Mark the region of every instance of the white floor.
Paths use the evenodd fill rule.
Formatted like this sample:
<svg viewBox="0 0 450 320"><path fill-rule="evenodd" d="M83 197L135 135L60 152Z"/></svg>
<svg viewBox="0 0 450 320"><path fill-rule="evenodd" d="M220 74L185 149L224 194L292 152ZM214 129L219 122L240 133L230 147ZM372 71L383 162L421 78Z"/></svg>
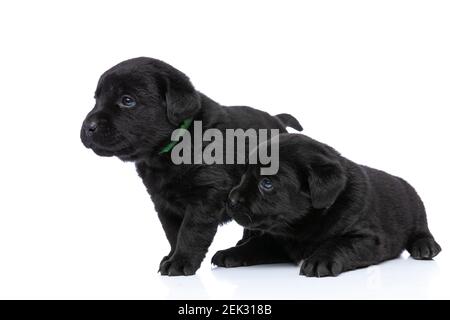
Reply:
<svg viewBox="0 0 450 320"><path fill-rule="evenodd" d="M161 277L156 279L163 290L160 298L175 299L322 299L437 299L450 298L450 279L446 271L450 269L449 261L444 252L439 255L435 261L418 261L410 258L406 252L400 258L367 268L344 273L335 278L309 278L299 275L299 266L284 264L246 267L227 269L210 266L207 262L212 254L211 252L195 277L175 278Z"/></svg>
<svg viewBox="0 0 450 320"><path fill-rule="evenodd" d="M210 270L204 268L197 276L189 278L165 278L159 279L166 291L165 298L174 299L192 298L197 299L337 299L434 299L449 298L448 285L448 278L444 281L443 273L445 269L438 261L420 262L405 257L379 265L343 274L336 278L308 278L298 275L298 268L290 265L280 265L260 266L232 269L214 268Z"/></svg>
<svg viewBox="0 0 450 320"><path fill-rule="evenodd" d="M450 266L445 243L441 241L444 251L433 261L418 261L408 258L406 253L401 258L364 269L345 273L335 278L309 278L299 275L299 266L283 264L226 269L211 266L209 262L215 250L226 248L239 239L241 228L232 223L221 228L203 264L195 276L187 277L163 277L156 272L161 258L169 248L156 218L144 213L124 215L110 213L109 219L97 220L92 216L91 225L82 223L87 217L76 218L63 230L44 230L35 227L40 218L26 223L27 227L18 234L16 228L3 229L4 240L0 246L0 299L435 299L450 298L448 271ZM146 218L139 221L132 218Z"/></svg>

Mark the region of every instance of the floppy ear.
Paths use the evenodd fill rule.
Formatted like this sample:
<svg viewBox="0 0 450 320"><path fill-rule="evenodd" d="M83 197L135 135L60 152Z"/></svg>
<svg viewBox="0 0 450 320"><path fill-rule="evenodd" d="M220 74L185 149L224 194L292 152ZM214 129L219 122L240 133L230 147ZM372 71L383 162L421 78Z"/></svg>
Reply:
<svg viewBox="0 0 450 320"><path fill-rule="evenodd" d="M321 157L315 160L308 168L308 181L312 204L314 208L318 209L327 208L331 206L346 186L347 179L341 164L337 161Z"/></svg>
<svg viewBox="0 0 450 320"><path fill-rule="evenodd" d="M193 117L198 113L201 108L200 99L198 92L194 88L187 77L184 79L180 79L177 81L167 81L167 88L165 97L167 109L167 117L171 123L177 126L185 120Z"/></svg>

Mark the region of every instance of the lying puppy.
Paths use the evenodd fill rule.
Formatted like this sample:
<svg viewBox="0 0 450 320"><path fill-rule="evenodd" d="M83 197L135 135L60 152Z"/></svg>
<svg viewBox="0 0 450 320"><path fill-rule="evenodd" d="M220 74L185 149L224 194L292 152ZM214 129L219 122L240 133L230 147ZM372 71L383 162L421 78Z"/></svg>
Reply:
<svg viewBox="0 0 450 320"><path fill-rule="evenodd" d="M280 170L275 176L260 176L258 166L250 166L239 183L230 193L227 211L237 222L246 228L265 231L275 236L275 245L269 239L265 240L268 247L281 246L293 262L304 260L299 274L318 277L335 276L342 272L375 264L398 257L406 247L414 259L431 259L439 253L441 248L435 241L428 228L425 210L421 200L413 188L404 180L381 171L357 164L343 157L330 147L301 134L281 134L279 138ZM220 266L229 267L265 263L259 252L265 248L261 243L250 241L225 251L219 251L213 258L213 263Z"/></svg>
<svg viewBox="0 0 450 320"><path fill-rule="evenodd" d="M285 127L289 126L301 131L301 127L295 118L287 114L273 116L249 107L223 107L195 89L187 77L182 72L159 60L148 58L137 58L122 62L104 73L99 80L95 94L96 104L84 121L81 130L81 139L84 145L100 156L116 156L122 160L135 162L138 173L142 179L153 201L171 248L170 253L161 261L160 268L161 275L193 275L199 267L213 239L218 225L231 219L224 211L228 194L233 185L237 184L245 169L245 165L220 165L186 164L176 165L172 163L170 153L172 132L188 119L203 121L203 129L216 128L222 131L235 128L274 129L286 132ZM257 243L259 235L245 231L243 242L254 236ZM284 259L275 249L274 260Z"/></svg>

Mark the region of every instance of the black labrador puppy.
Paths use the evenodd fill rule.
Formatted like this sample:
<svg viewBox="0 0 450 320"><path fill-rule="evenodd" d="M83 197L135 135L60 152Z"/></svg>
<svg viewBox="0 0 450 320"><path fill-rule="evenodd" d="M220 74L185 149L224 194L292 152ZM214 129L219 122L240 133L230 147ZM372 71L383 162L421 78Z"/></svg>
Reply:
<svg viewBox="0 0 450 320"><path fill-rule="evenodd" d="M95 94L96 104L84 121L81 130L81 139L84 145L100 156L116 156L124 161L133 161L153 201L171 248L170 252L161 262L160 269L161 275L193 275L199 267L213 239L218 225L230 220L224 209L229 191L237 184L245 169L245 165L224 165L186 164L176 165L172 163L170 153L172 132L188 119L202 121L203 129L216 128L222 131L235 128L276 129L286 133L286 125L301 131L302 127L295 118L287 114L272 116L264 112L245 106L225 107L220 105L196 90L186 75L166 63L155 59L141 57L122 62L105 72L100 78ZM244 231L244 241L251 237L259 238L258 234ZM192 126L187 129L192 132Z"/></svg>
<svg viewBox="0 0 450 320"><path fill-rule="evenodd" d="M267 246L272 250L274 246L283 247L286 255L294 262L298 263L304 260L299 274L318 277L338 275L342 272L375 264L398 257L406 247L414 259L431 259L442 250L428 229L424 205L415 190L404 180L381 171L357 164L343 157L331 147L300 134L280 134L279 140L280 170L275 176L261 176L257 165L250 166L237 186L230 192L227 210L234 220L246 228L263 231L272 234L275 238L265 240ZM249 239L247 242L223 252L219 251L213 258L213 262L219 266L232 267L262 263L260 250L264 250L264 246Z"/></svg>

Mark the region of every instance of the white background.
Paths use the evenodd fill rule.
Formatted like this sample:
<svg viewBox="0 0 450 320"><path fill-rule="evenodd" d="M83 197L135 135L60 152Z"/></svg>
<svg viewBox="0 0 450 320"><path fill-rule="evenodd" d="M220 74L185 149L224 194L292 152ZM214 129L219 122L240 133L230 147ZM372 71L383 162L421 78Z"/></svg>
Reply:
<svg viewBox="0 0 450 320"><path fill-rule="evenodd" d="M0 111L1 166L0 172L0 298L158 298L267 298L271 299L354 298L450 298L448 271L450 267L449 147L450 69L450 3L446 1L191 1L2 1L0 5ZM405 254L402 258L365 269L347 273L336 278L310 279L298 275L298 266L280 265L227 269L211 268L209 261L215 251L232 245L241 237L241 228L233 223L221 228L198 274L192 277L170 278L157 275L158 264L169 248L151 201L132 165L113 158L101 158L83 147L79 139L81 121L94 104L93 95L99 74L122 60L138 56L150 56L164 60L189 75L196 88L224 105L245 104L273 113L288 112L296 116L305 128L304 133L329 144L351 159L403 177L416 187L427 206L430 228L444 250L433 262L413 261Z"/></svg>

